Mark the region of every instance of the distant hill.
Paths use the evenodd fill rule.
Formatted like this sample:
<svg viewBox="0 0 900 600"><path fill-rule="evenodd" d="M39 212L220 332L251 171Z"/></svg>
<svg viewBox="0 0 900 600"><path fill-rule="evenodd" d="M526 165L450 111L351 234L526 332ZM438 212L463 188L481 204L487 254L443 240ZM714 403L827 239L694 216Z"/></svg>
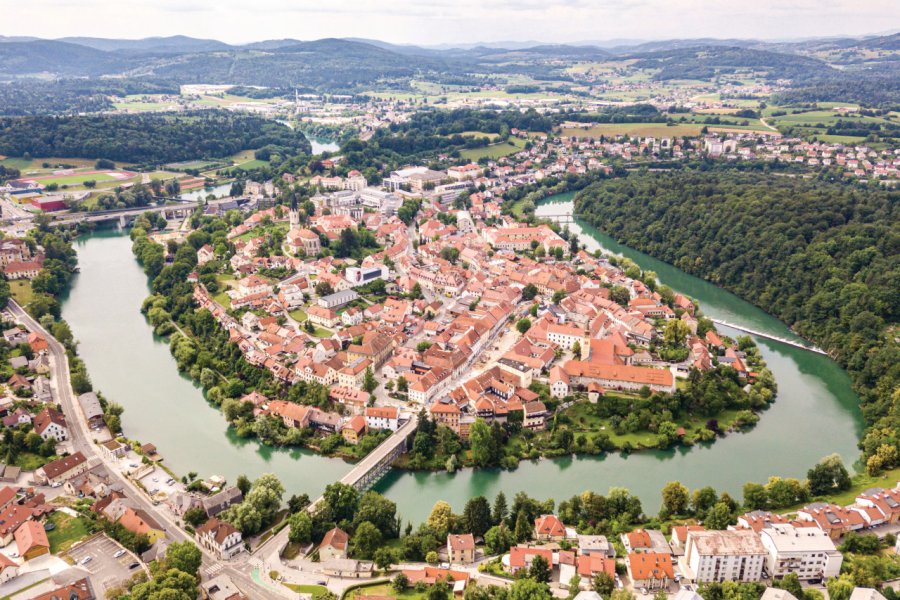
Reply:
<svg viewBox="0 0 900 600"><path fill-rule="evenodd" d="M129 62L125 57L76 44L47 40L37 40L22 42L11 42L0 44L0 74L9 75L25 75L48 73L71 77L97 76L117 72L128 67Z"/></svg>
<svg viewBox="0 0 900 600"><path fill-rule="evenodd" d="M178 54L196 52L205 52L230 49L231 45L215 40L199 39L181 35L165 37L153 37L134 40L98 38L88 37L72 37L62 38L56 41L76 44L107 52L116 52L120 51L129 52L168 54Z"/></svg>
<svg viewBox="0 0 900 600"><path fill-rule="evenodd" d="M638 59L633 66L650 69L661 69L655 77L660 80L683 79L707 80L719 75L727 75L741 69L752 69L765 72L769 78L780 79L813 78L833 70L827 63L814 58L791 54L741 47L702 46L679 49L632 54L627 57Z"/></svg>

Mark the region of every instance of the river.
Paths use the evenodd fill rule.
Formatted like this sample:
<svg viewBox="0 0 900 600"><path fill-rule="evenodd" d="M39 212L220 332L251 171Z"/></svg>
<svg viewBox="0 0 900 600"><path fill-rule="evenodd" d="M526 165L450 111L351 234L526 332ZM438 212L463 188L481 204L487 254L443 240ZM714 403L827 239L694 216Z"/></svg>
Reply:
<svg viewBox="0 0 900 600"><path fill-rule="evenodd" d="M514 471L464 469L454 474L391 471L375 488L396 502L404 519L417 523L425 518L434 502L444 499L460 512L466 500L475 495L493 496L502 489L510 499L517 491L558 501L588 489L604 493L612 486L624 486L641 497L646 511L654 514L660 506L660 490L666 482L678 479L693 489L707 484L737 496L746 481L763 481L770 475L802 477L817 459L837 451L849 465L858 457L856 443L864 425L846 373L826 357L772 341L756 339L780 387L777 401L763 414L755 429L721 438L712 445L600 457L584 457L524 462ZM97 389L126 408L122 420L128 437L155 444L175 473L219 474L232 479L241 472L253 477L265 472L277 473L290 493L304 492L314 496L350 469L349 464L298 450L276 450L233 437L219 411L206 402L200 389L178 373L165 342L155 337L138 309L148 293L146 277L132 256L127 234L108 230L95 233L76 242L80 271L63 303L63 314L80 343L79 349ZM643 268L656 271L662 283L698 299L706 314L784 337L793 336L781 322L724 290L619 244L588 226L581 236L590 249L600 247L629 257ZM554 214L571 207L571 195L562 195L538 208L539 212Z"/></svg>

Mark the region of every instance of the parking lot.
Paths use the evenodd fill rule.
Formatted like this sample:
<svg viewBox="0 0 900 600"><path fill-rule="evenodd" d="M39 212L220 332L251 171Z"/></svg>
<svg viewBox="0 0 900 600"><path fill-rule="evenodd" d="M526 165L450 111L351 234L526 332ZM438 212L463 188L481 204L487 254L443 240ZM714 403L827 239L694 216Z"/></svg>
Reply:
<svg viewBox="0 0 900 600"><path fill-rule="evenodd" d="M67 554L75 563L77 567L89 571L95 584L104 591L129 578L141 569L139 559L116 542L105 535L101 535L70 549ZM129 568L137 562L137 567ZM119 557L114 556L123 551Z"/></svg>
<svg viewBox="0 0 900 600"><path fill-rule="evenodd" d="M171 476L163 469L156 467L153 471L141 478L140 482L154 499L164 499L172 495L178 488L181 484L179 482L171 480ZM171 484L166 482L172 481Z"/></svg>

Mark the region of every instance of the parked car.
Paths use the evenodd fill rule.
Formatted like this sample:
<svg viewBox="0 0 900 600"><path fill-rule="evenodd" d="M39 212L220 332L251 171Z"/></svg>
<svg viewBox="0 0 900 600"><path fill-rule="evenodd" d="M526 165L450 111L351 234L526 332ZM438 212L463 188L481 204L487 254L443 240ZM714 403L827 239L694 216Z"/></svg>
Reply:
<svg viewBox="0 0 900 600"><path fill-rule="evenodd" d="M80 562L80 564L85 565L89 563L93 560L92 557L93 556L87 555L89 556L85 556Z"/></svg>
<svg viewBox="0 0 900 600"><path fill-rule="evenodd" d="M118 558L122 556L127 552L123 549L124 550L120 550L113 554L113 558Z"/></svg>

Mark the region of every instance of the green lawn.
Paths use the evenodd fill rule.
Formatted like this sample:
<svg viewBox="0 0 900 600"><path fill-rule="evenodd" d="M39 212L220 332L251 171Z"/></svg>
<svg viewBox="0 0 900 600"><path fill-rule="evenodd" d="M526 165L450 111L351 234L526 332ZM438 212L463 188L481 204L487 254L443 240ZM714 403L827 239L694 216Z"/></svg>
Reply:
<svg viewBox="0 0 900 600"><path fill-rule="evenodd" d="M33 163L32 159L28 159L16 157L8 157L0 160L0 164L17 169L21 171L30 168Z"/></svg>
<svg viewBox="0 0 900 600"><path fill-rule="evenodd" d="M98 182L117 181L125 181L125 179L118 178L109 173L101 172L100 173L76 174L69 176L58 177L54 176L34 177L39 183L46 184L55 183L59 185L81 185L86 181L93 180Z"/></svg>
<svg viewBox="0 0 900 600"><path fill-rule="evenodd" d="M302 309L298 308L288 313L290 317L294 320L298 322L302 322L306 321L307 317L306 312Z"/></svg>
<svg viewBox="0 0 900 600"><path fill-rule="evenodd" d="M326 587L318 585L312 585L296 584L284 583L284 585L293 591L298 593L318 595L323 594L328 591Z"/></svg>
<svg viewBox="0 0 900 600"><path fill-rule="evenodd" d="M314 332L311 334L315 337L322 338L328 338L332 336L333 332L327 329L323 328L319 326L316 326Z"/></svg>
<svg viewBox="0 0 900 600"><path fill-rule="evenodd" d="M15 456L14 464L25 471L32 471L37 469L46 464L56 457L46 457L30 452L21 452Z"/></svg>
<svg viewBox="0 0 900 600"><path fill-rule="evenodd" d="M484 157L491 159L495 159L514 154L522 150L525 146L526 140L515 137L511 137L508 142L501 142L484 147L463 150L461 153L462 158L475 162Z"/></svg>
<svg viewBox="0 0 900 600"><path fill-rule="evenodd" d="M427 597L427 592L418 593L412 587L398 594L389 583L381 583L357 588L350 591L346 594L345 599L349 600L357 598L361 599L370 596L393 597L399 600L421 600Z"/></svg>
<svg viewBox="0 0 900 600"><path fill-rule="evenodd" d="M60 511L56 511L49 516L48 521L54 524L56 527L47 533L51 548L51 552L55 554L62 552L70 548L72 544L86 537L91 533L88 530L87 523L85 519L81 517L73 517Z"/></svg>
<svg viewBox="0 0 900 600"><path fill-rule="evenodd" d="M665 123L604 123L588 128L565 128L561 130L561 136L582 138L587 137L597 138L601 136L634 135L644 137L698 136L704 125L688 123L669 126Z"/></svg>
<svg viewBox="0 0 900 600"><path fill-rule="evenodd" d="M32 301L34 296L31 283L28 279L23 279L21 280L14 280L9 282L12 297L20 305L24 307Z"/></svg>
<svg viewBox="0 0 900 600"><path fill-rule="evenodd" d="M270 166L269 165L269 162L261 160L254 159L246 162L241 163L235 166L236 169L251 170Z"/></svg>

